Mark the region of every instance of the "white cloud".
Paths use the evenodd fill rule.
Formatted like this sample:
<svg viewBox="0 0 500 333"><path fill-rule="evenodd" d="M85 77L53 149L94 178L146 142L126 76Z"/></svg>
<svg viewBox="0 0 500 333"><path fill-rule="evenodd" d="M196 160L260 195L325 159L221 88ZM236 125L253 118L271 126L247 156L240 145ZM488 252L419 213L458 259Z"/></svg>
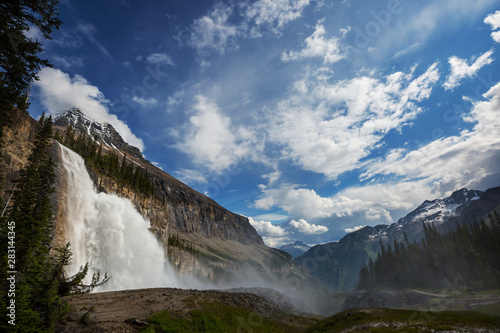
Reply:
<svg viewBox="0 0 500 333"><path fill-rule="evenodd" d="M411 123L422 110L414 104L428 98L434 85L439 79L437 64L433 64L419 77L413 78L413 72L408 74L398 72L379 79L364 76L331 84L326 80L316 77L303 81L303 91L278 104L276 112L270 116L268 131L270 140L283 146L283 155L307 170L323 174L330 179L335 179L342 173L361 167L361 160L370 154L371 150L375 148L390 130L399 130L403 126Z"/></svg>
<svg viewBox="0 0 500 333"><path fill-rule="evenodd" d="M190 45L196 48L201 53L212 50L222 54L226 53L227 48L236 47L235 40L239 33L239 28L229 22L229 20L233 10L230 6L225 6L221 3L218 3L209 14L195 20L192 26L192 30L189 41Z"/></svg>
<svg viewBox="0 0 500 333"><path fill-rule="evenodd" d="M286 230L279 226L275 225L268 221L261 220L259 221L255 221L252 217L248 217L248 219L250 223L256 230L259 234L260 235L264 237L279 237L284 236L287 234Z"/></svg>
<svg viewBox="0 0 500 333"><path fill-rule="evenodd" d="M425 200L435 196L427 180L418 180L414 181L403 181L393 184L373 184L347 188L331 197L322 197L312 189L300 188L296 185L285 184L272 189L262 188L262 196L254 202L257 209L270 209L274 207L279 207L295 218L302 217L308 220L333 217L340 218L350 217L358 213L364 213L365 217L392 222L391 211L407 212L416 207Z"/></svg>
<svg viewBox="0 0 500 333"><path fill-rule="evenodd" d="M371 208L366 211L365 216L368 220L382 220L385 222L392 223L393 221L392 217L390 213L390 212L385 209L381 208L377 209L375 208Z"/></svg>
<svg viewBox="0 0 500 333"><path fill-rule="evenodd" d="M249 20L253 21L255 25L252 28L250 32L251 36L258 37L261 35L261 28L266 27L275 33L279 33L281 28L287 23L300 17L303 11L309 4L311 0L259 0L249 5L247 5L244 12L244 16Z"/></svg>
<svg viewBox="0 0 500 333"><path fill-rule="evenodd" d="M154 53L146 57L146 62L150 63L151 64L162 64L166 65L175 66L175 64L170 55L169 55L165 53Z"/></svg>
<svg viewBox="0 0 500 333"><path fill-rule="evenodd" d="M494 13L490 14L486 17L484 21L485 23L490 25L492 30L496 30L500 28L500 10ZM496 31L493 31L491 34L492 39L497 43L500 43L500 30Z"/></svg>
<svg viewBox="0 0 500 333"><path fill-rule="evenodd" d="M39 26L34 25L30 25L28 29L28 30L23 31L24 35L28 38L33 40L34 41L38 41L42 43L46 40L45 39L42 33L38 27Z"/></svg>
<svg viewBox="0 0 500 333"><path fill-rule="evenodd" d="M352 228L347 228L343 230L347 233L351 233L359 230L365 227L366 226L356 226Z"/></svg>
<svg viewBox="0 0 500 333"><path fill-rule="evenodd" d="M175 172L177 178L185 183L191 184L193 183L202 184L206 184L209 182L208 181L205 176L200 172L196 170L186 169L182 169Z"/></svg>
<svg viewBox="0 0 500 333"><path fill-rule="evenodd" d="M290 242L290 238L288 237L262 237L265 244L270 247L274 248L278 248L278 249L282 246Z"/></svg>
<svg viewBox="0 0 500 333"><path fill-rule="evenodd" d="M421 46L421 44L417 42L404 49L397 52L392 58L393 59L403 56L407 55L407 54L412 52L417 49L417 48Z"/></svg>
<svg viewBox="0 0 500 333"><path fill-rule="evenodd" d="M489 64L493 62L492 55L494 50L491 50L486 52L480 56L470 65L468 63L466 59L461 59L455 56L450 57L448 60L451 67L451 72L443 86L445 90L449 90L454 88L459 85L460 81L464 78L473 76L484 66Z"/></svg>
<svg viewBox="0 0 500 333"><path fill-rule="evenodd" d="M143 141L135 136L125 122L119 120L116 115L109 113L108 105L109 101L105 99L104 95L97 87L92 85L82 76L76 75L72 78L61 70L45 67L39 73L40 80L33 83L40 88L41 100L42 105L52 114L74 107L78 108L89 117L99 122L105 122L112 125L127 143L137 147L142 151L144 150L144 145Z"/></svg>
<svg viewBox="0 0 500 333"><path fill-rule="evenodd" d="M336 214L337 217L350 216L354 213L353 206L356 210L360 209L363 204L360 200L353 200L347 197L343 196L332 198L327 198L319 196L313 189L299 188L294 185L285 184L280 187L271 189L262 189L263 194L255 203L255 207L259 209L269 209L275 206L279 207L294 217L303 217L307 219L322 218L326 218Z"/></svg>
<svg viewBox="0 0 500 333"><path fill-rule="evenodd" d="M286 215L280 214L276 214L270 213L272 214L264 214L257 216L253 217L258 220L277 221L282 221L288 219L288 216Z"/></svg>
<svg viewBox="0 0 500 333"><path fill-rule="evenodd" d="M294 220L290 221L289 225L293 227L303 234L311 235L320 234L324 233L328 231L328 228L326 226L311 224L307 222L307 221L303 219L299 219L298 221Z"/></svg>
<svg viewBox="0 0 500 333"><path fill-rule="evenodd" d="M246 38L250 37L255 38L262 36L264 28L275 34L280 34L285 24L300 17L304 8L309 5L310 0L259 0L250 4L245 2L237 6L227 5L219 2L205 15L195 20L192 24L188 44L197 49L201 56L213 50L222 55L229 49L234 49L238 48L237 37ZM244 18L243 22L236 24L232 23L235 17L240 17ZM207 64L203 60L201 64Z"/></svg>
<svg viewBox="0 0 500 333"><path fill-rule="evenodd" d="M491 36L493 40L497 43L500 43L500 31L495 31L491 33Z"/></svg>
<svg viewBox="0 0 500 333"><path fill-rule="evenodd" d="M156 167L162 170L163 171L164 171L161 164L159 162L151 161L151 165L152 164ZM143 154L144 158L147 158L144 156Z"/></svg>
<svg viewBox="0 0 500 333"><path fill-rule="evenodd" d="M464 130L458 135L438 139L416 150L411 151L399 150L390 152L385 158L374 161L367 166L367 170L363 176L366 179L380 175L395 175L404 177L408 179L419 179L433 185L433 191L447 196L451 191L464 187L471 188L485 188L484 180L500 172L500 136L500 119L497 114L500 107L500 83L491 88L484 96L486 100L475 103L470 115L464 118L464 120L475 124L472 130Z"/></svg>
<svg viewBox="0 0 500 333"><path fill-rule="evenodd" d="M190 117L190 121L186 127L183 142L177 144L176 148L193 157L196 163L205 165L210 171L221 172L244 158L253 158L262 150L253 133L247 128L233 126L230 118L223 115L216 104L208 100L202 96L196 96L197 103L194 107L196 114Z"/></svg>
<svg viewBox="0 0 500 333"><path fill-rule="evenodd" d="M485 23L490 25L492 30L496 30L500 28L500 10L498 10L494 13L492 13L487 16L484 20L484 24Z"/></svg>
<svg viewBox="0 0 500 333"><path fill-rule="evenodd" d="M439 1L434 1L422 2L421 9L412 8L409 12L402 1L392 1L386 2L397 9L388 15L388 19L383 23L379 25L380 29L377 35L367 41L361 40L357 46L362 48L366 48L375 41L377 50L387 50L387 52L394 52L394 48L399 49L403 46L415 43L427 44L427 40L436 36L444 33L448 34L455 31L464 26L464 22L469 22L483 14L484 10L496 4L497 0L466 0L462 1L452 0L443 0ZM384 18L377 18L373 17L374 22L380 23ZM382 10L388 10L388 6ZM362 29L366 29L365 25Z"/></svg>
<svg viewBox="0 0 500 333"><path fill-rule="evenodd" d="M135 96L131 100L143 106L154 106L158 104L158 101L154 98L153 97L147 98L143 98Z"/></svg>
<svg viewBox="0 0 500 333"><path fill-rule="evenodd" d="M313 57L322 57L325 64L331 64L345 58L345 54L341 50L340 41L337 37L325 38L325 27L320 23L318 23L313 34L305 39L305 48L299 51L295 51L283 52L281 57L283 61L287 61Z"/></svg>
<svg viewBox="0 0 500 333"><path fill-rule="evenodd" d="M57 66L65 68L65 69L74 68L76 67L79 68L84 66L84 62L82 58L77 56L65 56L63 57L55 55L50 58L52 63Z"/></svg>

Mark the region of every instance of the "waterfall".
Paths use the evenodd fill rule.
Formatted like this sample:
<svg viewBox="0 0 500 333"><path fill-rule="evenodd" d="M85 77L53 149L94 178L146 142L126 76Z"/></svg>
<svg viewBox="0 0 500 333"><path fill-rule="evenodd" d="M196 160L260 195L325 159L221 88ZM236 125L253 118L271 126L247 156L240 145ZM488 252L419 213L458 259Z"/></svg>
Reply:
<svg viewBox="0 0 500 333"><path fill-rule="evenodd" d="M67 270L68 275L76 274L81 266L89 262L89 271L85 282L89 283L94 272L101 272L102 277L106 271L111 278L105 285L99 287L97 291L103 291L158 287L173 287L177 286L174 270L166 259L162 248L152 233L148 230L150 223L135 208L130 200L111 194L99 193L95 190L82 158L77 154L60 144L63 165L66 172L67 186L66 190L67 228L67 238L71 245L72 257L72 263Z"/></svg>

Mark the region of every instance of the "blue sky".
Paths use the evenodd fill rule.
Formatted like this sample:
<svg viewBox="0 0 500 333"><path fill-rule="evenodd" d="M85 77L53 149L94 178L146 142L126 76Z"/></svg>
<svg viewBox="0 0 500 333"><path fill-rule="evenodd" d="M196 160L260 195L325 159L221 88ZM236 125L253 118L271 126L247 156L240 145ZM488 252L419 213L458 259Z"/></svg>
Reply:
<svg viewBox="0 0 500 333"><path fill-rule="evenodd" d="M37 118L43 110L53 113L75 106L94 119L111 123L128 142L140 148L147 159L230 210L248 217L268 245L275 246L297 240L312 244L337 240L347 233L361 226L395 222L423 201L445 196L462 187L482 189L500 185L500 73L499 68L500 4L495 0L431 1L392 0L384 1L263 0L251 1L61 1L60 15L64 24L45 45L45 55L55 67L42 69L32 92L30 113ZM26 34L34 39L41 35L33 29Z"/></svg>

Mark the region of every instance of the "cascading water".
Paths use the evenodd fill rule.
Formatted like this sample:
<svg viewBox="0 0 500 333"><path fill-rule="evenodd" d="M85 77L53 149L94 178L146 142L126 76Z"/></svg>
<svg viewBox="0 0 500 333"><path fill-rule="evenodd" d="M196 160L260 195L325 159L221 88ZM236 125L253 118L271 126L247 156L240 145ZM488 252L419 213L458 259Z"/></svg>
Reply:
<svg viewBox="0 0 500 333"><path fill-rule="evenodd" d="M106 271L111 278L106 284L97 289L103 291L158 287L174 287L178 285L173 269L165 259L163 250L154 236L148 229L149 221L145 220L135 208L130 200L119 197L113 194L97 193L90 178L82 158L77 154L60 144L61 153L67 181L67 200L66 204L68 225L67 238L71 245L72 256L72 264L67 270L68 275L75 274L81 266L89 262L89 272L85 283L89 283L93 273L100 271L102 277Z"/></svg>

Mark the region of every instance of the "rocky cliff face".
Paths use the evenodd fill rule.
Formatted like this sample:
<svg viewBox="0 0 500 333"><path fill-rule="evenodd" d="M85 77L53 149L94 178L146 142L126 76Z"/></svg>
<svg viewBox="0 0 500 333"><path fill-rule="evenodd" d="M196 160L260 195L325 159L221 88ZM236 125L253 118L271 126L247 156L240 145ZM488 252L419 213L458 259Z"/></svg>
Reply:
<svg viewBox="0 0 500 333"><path fill-rule="evenodd" d="M4 144L3 155L5 166L5 180L3 188L7 191L12 188L12 180L17 178L19 170L26 165L29 154L34 146L34 142L38 129L38 122L25 112L17 110L12 116L12 126L6 126L4 129Z"/></svg>
<svg viewBox="0 0 500 333"><path fill-rule="evenodd" d="M62 134L70 124L80 135L87 135L103 143L104 153L113 151L120 155L126 154L128 160L147 170L156 189L155 196L148 196L121 185L98 170L87 168L98 190L128 198L133 202L139 212L151 221L151 230L163 246L170 260L180 273L189 273L203 279L226 281L237 275L256 274L262 277L270 276L281 277L287 274L298 275L305 281L309 275L295 265L292 259L287 253L266 247L261 238L245 217L230 212L211 199L201 194L144 160L138 149L127 144L110 125L97 123L89 119L79 111L74 109L56 119L54 128ZM27 114L22 112L17 112L12 127L7 129L4 153L8 173L5 190L13 186L8 181L16 178L18 171L26 164L39 124ZM57 191L53 199L56 222L54 237L57 246L66 243L65 234L69 222L66 218L65 175L61 165L61 157L55 143L52 156L56 164ZM179 242L169 245L169 240L174 235Z"/></svg>

